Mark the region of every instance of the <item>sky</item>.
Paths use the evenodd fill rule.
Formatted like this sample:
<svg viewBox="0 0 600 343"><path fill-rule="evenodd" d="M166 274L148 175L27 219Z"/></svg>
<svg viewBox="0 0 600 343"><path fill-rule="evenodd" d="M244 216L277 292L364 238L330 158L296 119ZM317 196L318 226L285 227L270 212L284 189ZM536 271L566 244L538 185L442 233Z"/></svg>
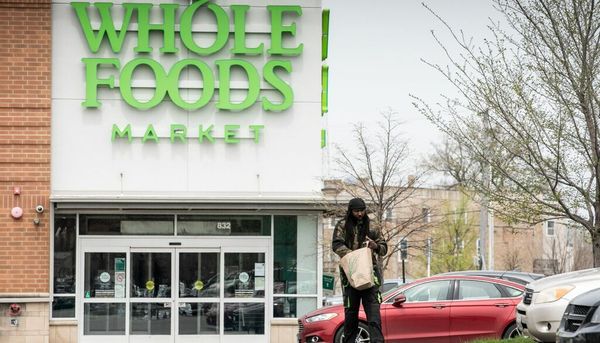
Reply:
<svg viewBox="0 0 600 343"><path fill-rule="evenodd" d="M350 0L323 0L323 8L330 8L329 53L325 63L329 66L329 111L326 117L328 132L329 158L328 175L335 174L332 160L335 153L334 145L349 148L356 145L353 141L352 128L355 123L362 122L368 127L373 127L380 118L380 112L390 108L397 112L399 120L403 122L402 130L412 153L411 163L416 166L421 159L433 151L433 144L443 141L443 136L412 104L411 94L425 99L431 106L443 100L441 94L452 95L457 93L440 73L423 63L421 59L444 65L448 65L448 59L431 34L432 29L450 44L447 29L422 5L423 1L456 30L462 30L467 37L473 37L475 42L480 42L488 33L490 18L497 20L500 16L490 0L372 0L368 1ZM458 51L450 45L451 52Z"/></svg>

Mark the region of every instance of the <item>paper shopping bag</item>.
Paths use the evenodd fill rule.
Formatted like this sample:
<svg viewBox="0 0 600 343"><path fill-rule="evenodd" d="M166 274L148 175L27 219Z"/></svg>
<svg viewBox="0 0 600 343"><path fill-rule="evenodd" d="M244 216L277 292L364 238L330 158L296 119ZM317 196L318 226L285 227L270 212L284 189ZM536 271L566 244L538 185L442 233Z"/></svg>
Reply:
<svg viewBox="0 0 600 343"><path fill-rule="evenodd" d="M358 290L362 290L370 288L375 285L373 278L373 271L372 254L371 249L366 247L358 249L347 254L340 260L340 264L351 286Z"/></svg>

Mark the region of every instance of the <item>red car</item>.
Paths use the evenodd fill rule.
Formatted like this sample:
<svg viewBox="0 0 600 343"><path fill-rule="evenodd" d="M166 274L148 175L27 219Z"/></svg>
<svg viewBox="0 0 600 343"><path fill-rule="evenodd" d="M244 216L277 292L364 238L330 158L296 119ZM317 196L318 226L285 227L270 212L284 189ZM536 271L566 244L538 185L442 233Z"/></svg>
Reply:
<svg viewBox="0 0 600 343"><path fill-rule="evenodd" d="M492 338L512 338L520 335L515 322L515 309L521 298L524 291L523 285L495 278L472 276L456 276L437 276L420 279L392 290L383 295L381 307L382 329L387 343L401 342L458 343L481 337ZM343 334L344 310L342 305L320 308L300 318L298 339L299 343L312 342L341 343ZM359 315L360 323L360 337L357 342L369 342L365 313L361 310Z"/></svg>

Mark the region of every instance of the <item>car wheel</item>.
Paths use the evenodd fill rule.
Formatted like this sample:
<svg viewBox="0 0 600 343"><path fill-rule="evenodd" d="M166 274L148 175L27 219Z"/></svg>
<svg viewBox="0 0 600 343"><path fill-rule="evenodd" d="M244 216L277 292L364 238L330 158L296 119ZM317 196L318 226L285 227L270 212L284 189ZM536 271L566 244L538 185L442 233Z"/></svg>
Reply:
<svg viewBox="0 0 600 343"><path fill-rule="evenodd" d="M370 338L367 326L363 323L359 323L359 332L356 339L355 343L361 343L370 342ZM344 332L344 326L342 326L337 332L335 336L334 341L336 343L342 343L343 341L344 335L343 330Z"/></svg>
<svg viewBox="0 0 600 343"><path fill-rule="evenodd" d="M522 336L522 333L518 328L516 323L513 323L506 329L502 337L504 339L509 339Z"/></svg>

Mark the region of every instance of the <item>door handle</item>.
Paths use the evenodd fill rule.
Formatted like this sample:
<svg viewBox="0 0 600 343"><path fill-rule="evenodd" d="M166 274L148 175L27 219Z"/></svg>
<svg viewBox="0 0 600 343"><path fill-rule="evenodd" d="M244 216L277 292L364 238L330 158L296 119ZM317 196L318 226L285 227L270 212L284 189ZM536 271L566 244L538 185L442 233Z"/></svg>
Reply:
<svg viewBox="0 0 600 343"><path fill-rule="evenodd" d="M501 308L503 308L509 306L509 304L505 303L496 303L495 306Z"/></svg>
<svg viewBox="0 0 600 343"><path fill-rule="evenodd" d="M448 307L444 304L436 304L431 307L437 309L442 309L446 307Z"/></svg>

